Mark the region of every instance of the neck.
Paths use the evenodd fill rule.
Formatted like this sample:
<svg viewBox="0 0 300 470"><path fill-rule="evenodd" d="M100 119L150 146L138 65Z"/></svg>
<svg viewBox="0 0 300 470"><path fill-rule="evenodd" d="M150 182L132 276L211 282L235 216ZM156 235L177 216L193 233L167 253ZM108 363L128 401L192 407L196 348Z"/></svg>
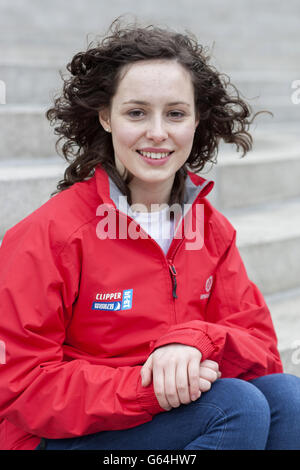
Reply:
<svg viewBox="0 0 300 470"><path fill-rule="evenodd" d="M129 187L131 191L132 201L132 205L137 204L141 204L147 208L147 211L151 211L151 205L164 204L168 204L173 184L174 177L167 182L149 183L143 182L142 184L138 184L135 180L135 178L129 183Z"/></svg>

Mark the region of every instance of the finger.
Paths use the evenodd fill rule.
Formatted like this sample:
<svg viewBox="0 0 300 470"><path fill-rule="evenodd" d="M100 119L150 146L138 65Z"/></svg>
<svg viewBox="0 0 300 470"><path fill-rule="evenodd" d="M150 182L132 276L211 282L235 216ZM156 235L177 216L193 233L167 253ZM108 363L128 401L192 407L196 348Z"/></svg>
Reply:
<svg viewBox="0 0 300 470"><path fill-rule="evenodd" d="M219 371L219 364L217 362L210 360L204 360L200 365L204 367L207 367L217 372Z"/></svg>
<svg viewBox="0 0 300 470"><path fill-rule="evenodd" d="M165 385L164 372L162 368L154 365L153 366L153 382L154 392L161 408L162 408L168 411L172 408L166 397L165 390Z"/></svg>
<svg viewBox="0 0 300 470"><path fill-rule="evenodd" d="M201 365L200 364L199 371L199 377L211 382L211 383L216 381L218 377L218 373L210 368L206 367L204 367Z"/></svg>
<svg viewBox="0 0 300 470"><path fill-rule="evenodd" d="M181 403L180 399L178 395L177 384L176 370L176 366L175 363L169 363L167 367L164 369L165 379L165 390L166 398L168 402L172 407L173 408L177 408Z"/></svg>
<svg viewBox="0 0 300 470"><path fill-rule="evenodd" d="M179 401L179 404L187 404L191 402L190 392L189 387L188 372L188 368L186 364L187 363L182 362L177 366L176 371L176 385L177 393Z"/></svg>
<svg viewBox="0 0 300 470"><path fill-rule="evenodd" d="M208 392L206 391L210 390L211 386L211 382L202 378L199 378L199 388L201 392Z"/></svg>
<svg viewBox="0 0 300 470"><path fill-rule="evenodd" d="M201 393L199 389L199 362L197 359L193 359L189 362L188 367L188 375L189 387L190 397L192 401L193 401L197 400L200 396Z"/></svg>
<svg viewBox="0 0 300 470"><path fill-rule="evenodd" d="M142 380L142 386L145 387L149 385L150 385L152 378L152 354L147 360L143 366L140 372Z"/></svg>

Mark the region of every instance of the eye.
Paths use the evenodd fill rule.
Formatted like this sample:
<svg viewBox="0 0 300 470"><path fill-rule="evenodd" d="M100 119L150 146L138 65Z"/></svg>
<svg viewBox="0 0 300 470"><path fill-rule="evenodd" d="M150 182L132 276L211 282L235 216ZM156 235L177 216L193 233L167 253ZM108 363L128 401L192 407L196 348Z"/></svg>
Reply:
<svg viewBox="0 0 300 470"><path fill-rule="evenodd" d="M133 118L137 118L142 117L143 113L144 114L142 110L132 110L128 112L128 115Z"/></svg>
<svg viewBox="0 0 300 470"><path fill-rule="evenodd" d="M170 113L169 113L172 118L179 119L184 117L185 115L185 113L181 111L173 110L175 111L170 111Z"/></svg>

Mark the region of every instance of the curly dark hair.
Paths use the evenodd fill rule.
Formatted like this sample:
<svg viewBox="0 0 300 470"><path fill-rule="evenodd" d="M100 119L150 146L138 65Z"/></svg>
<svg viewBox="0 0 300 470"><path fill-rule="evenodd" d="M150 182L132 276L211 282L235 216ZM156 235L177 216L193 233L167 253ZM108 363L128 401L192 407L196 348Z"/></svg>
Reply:
<svg viewBox="0 0 300 470"><path fill-rule="evenodd" d="M169 203L182 202L185 179L188 171L200 172L208 161L215 163L220 140L235 144L237 152L241 148L243 152L242 157L252 148L252 135L247 131L257 112L250 121L252 111L250 105L241 99L238 91L226 74L219 73L209 62L210 58L204 47L198 44L196 37L191 33L182 34L168 29L151 25L144 27L133 24L122 27L119 18L113 22L104 38L88 45L86 51L77 53L66 66L71 75L68 79L61 76L64 82L62 95L55 98L54 105L46 113L46 117L55 128L55 134L60 136L56 143L56 151L60 153L58 146L63 139L62 152L63 156L70 164L65 170L64 179L59 182L56 190L52 195L76 183L92 176L96 166L100 164L131 203L128 177L124 181L116 168L111 134L104 131L99 122L99 111L110 107L111 101L117 89L122 69L127 65L138 61L154 59L164 59L175 60L190 72L194 88L196 112L200 120L195 132L193 146L185 165L176 172ZM229 94L229 88L235 92Z"/></svg>

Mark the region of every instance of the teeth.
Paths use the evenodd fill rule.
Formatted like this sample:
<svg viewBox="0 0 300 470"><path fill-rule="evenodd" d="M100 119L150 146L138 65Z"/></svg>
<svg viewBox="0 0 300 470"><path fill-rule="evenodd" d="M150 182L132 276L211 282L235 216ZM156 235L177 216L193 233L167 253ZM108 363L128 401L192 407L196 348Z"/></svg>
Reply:
<svg viewBox="0 0 300 470"><path fill-rule="evenodd" d="M153 159L159 159L167 157L172 152L164 153L160 153L144 152L139 150L139 153L144 156Z"/></svg>

